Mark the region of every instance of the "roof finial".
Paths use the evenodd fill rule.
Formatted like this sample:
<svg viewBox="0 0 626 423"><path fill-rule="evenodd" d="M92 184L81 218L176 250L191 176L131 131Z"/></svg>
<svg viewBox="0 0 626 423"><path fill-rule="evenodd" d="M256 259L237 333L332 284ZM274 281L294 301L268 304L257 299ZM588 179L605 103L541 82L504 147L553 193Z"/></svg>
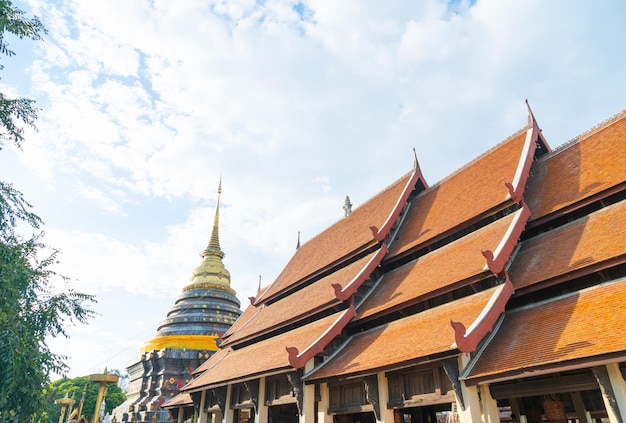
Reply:
<svg viewBox="0 0 626 423"><path fill-rule="evenodd" d="M528 100L526 98L525 102L527 107L528 113L528 126L530 126L531 127L536 125L536 121L533 113L529 104Z"/></svg>
<svg viewBox="0 0 626 423"><path fill-rule="evenodd" d="M298 250L299 249L301 244L300 243L300 231L298 231L297 239L297 243L296 250Z"/></svg>
<svg viewBox="0 0 626 423"><path fill-rule="evenodd" d="M259 275L259 281L258 285L257 294L260 293L261 287L261 275Z"/></svg>
<svg viewBox="0 0 626 423"><path fill-rule="evenodd" d="M414 158L414 166L416 170L421 170L419 164L415 147L413 148Z"/></svg>
<svg viewBox="0 0 626 423"><path fill-rule="evenodd" d="M350 215L352 211L352 204L350 201L349 196L346 196L345 201L343 206L344 212L344 217L346 217Z"/></svg>

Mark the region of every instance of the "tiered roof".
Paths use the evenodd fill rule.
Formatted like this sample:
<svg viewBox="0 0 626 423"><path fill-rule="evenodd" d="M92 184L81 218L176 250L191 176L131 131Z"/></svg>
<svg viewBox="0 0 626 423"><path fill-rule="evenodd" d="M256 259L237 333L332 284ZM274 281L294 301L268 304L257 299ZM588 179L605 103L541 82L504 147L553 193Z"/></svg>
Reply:
<svg viewBox="0 0 626 423"><path fill-rule="evenodd" d="M626 140L626 111L623 111L589 131L575 138L565 145L539 160L533 168L531 177L528 182L527 194L527 202L532 212L531 225L536 225L550 218L552 214L565 213L569 210L579 208L592 201L601 194L605 196L623 189L626 182L626 161L624 155Z"/></svg>
<svg viewBox="0 0 626 423"><path fill-rule="evenodd" d="M618 262L626 262L626 207L623 201L607 207L587 216L523 242L522 246L509 271L516 290L536 290L566 279L572 279L582 271L591 272Z"/></svg>
<svg viewBox="0 0 626 423"><path fill-rule="evenodd" d="M335 264L340 264L345 258L377 244L377 240L373 236L371 226L382 227L392 211L394 206L405 190L407 184L415 172L411 172L405 175L375 197L357 209L344 219L340 220L329 228L301 246L282 272L261 298L257 298L255 302L266 301L299 283L304 279L310 279L322 271L330 268Z"/></svg>
<svg viewBox="0 0 626 423"><path fill-rule="evenodd" d="M619 202L582 221L576 221L541 235L544 222L560 210L573 210L585 199L620 192L625 184L626 172L620 154L625 151L623 115L584 135L577 141L552 153L529 109L529 125L439 183L428 188L418 166L354 212L302 246L273 284L261 291L223 339L222 350L197 370L198 378L184 389L188 392L254 378L261 375L302 368L307 361L324 351L325 362L304 376L305 382L355 377L397 367L404 367L474 351L486 342L514 293L585 267L588 254L598 264L623 260L626 235L617 234L621 241L605 241L617 237L609 222L617 222L624 228L624 206ZM478 360L468 378L481 377L494 369ZM526 222L534 222L533 233L524 238ZM568 179L577 177L579 182L573 189ZM602 245L592 252L592 246L599 240ZM607 145L616 140L619 146ZM598 168L607 165L611 171ZM606 162L601 157L612 155Z"/></svg>
<svg viewBox="0 0 626 423"><path fill-rule="evenodd" d="M598 363L626 350L621 331L626 314L623 306L626 287L624 278L614 279L626 262L626 161L622 160L626 147L626 111L617 115L558 149L538 162L529 181L529 205L533 212L533 220L528 224L532 231L545 226L545 231L523 241L510 269L510 277L521 301L526 294L545 300L537 302L528 301L506 313L498 333L477 355L464 377L469 384L504 380L529 374L538 375L560 369L565 370L574 369ZM560 292L571 292L560 296L549 295L551 288L558 285Z"/></svg>
<svg viewBox="0 0 626 423"><path fill-rule="evenodd" d="M470 325L480 314L493 294L496 287L462 299L450 304L445 304L354 335L342 348L323 365L306 378L308 382L317 381L348 375L355 376L374 374L395 367L404 367L431 361L457 353L454 344L454 334L450 326L450 319L461 321Z"/></svg>
<svg viewBox="0 0 626 423"><path fill-rule="evenodd" d="M491 382L526 375L537 375L554 371L555 367L562 370L582 367L581 362L588 366L588 359L592 358L598 363L609 359L612 354L622 354L626 349L626 339L623 335L624 322L626 318L626 279L597 286L512 311L507 314L498 332L471 370L465 381L472 385L487 380Z"/></svg>
<svg viewBox="0 0 626 423"><path fill-rule="evenodd" d="M289 359L285 346L289 345L303 350L310 345L344 313L340 312L314 322L281 334L269 339L260 341L239 349L224 348L219 351L203 366L204 372L197 378L185 387L186 391L192 392L200 389L221 386L230 383L247 380L267 372L287 371L292 368Z"/></svg>
<svg viewBox="0 0 626 423"><path fill-rule="evenodd" d="M486 278L492 275L486 264L486 260L480 252L487 250L495 250L513 221L517 214L513 213L462 238L387 273L378 285L374 294L370 295L358 309L358 318L361 319L384 312L391 312L443 294ZM441 267L445 262L445 268Z"/></svg>

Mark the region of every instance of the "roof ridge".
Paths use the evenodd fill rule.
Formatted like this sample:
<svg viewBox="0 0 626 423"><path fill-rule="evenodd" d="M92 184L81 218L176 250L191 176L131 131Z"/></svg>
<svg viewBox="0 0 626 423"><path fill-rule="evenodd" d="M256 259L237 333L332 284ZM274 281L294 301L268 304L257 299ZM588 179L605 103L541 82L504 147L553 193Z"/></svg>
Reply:
<svg viewBox="0 0 626 423"><path fill-rule="evenodd" d="M540 163L567 150L571 147L587 139L622 119L626 118L626 109L623 110L606 119L598 124L574 137L553 149L553 151L536 159L535 162Z"/></svg>
<svg viewBox="0 0 626 423"><path fill-rule="evenodd" d="M430 185L429 189L424 190L423 192L429 191L431 189L450 179L460 173L464 170L473 165L480 160L492 152L496 150L520 135L532 127L532 123L523 127L495 145L494 145L468 162L464 165L454 171L435 183Z"/></svg>
<svg viewBox="0 0 626 423"><path fill-rule="evenodd" d="M406 177L414 171L414 167L410 171L406 172L385 187L369 197L368 197L366 201L355 207L351 212L354 213L379 196L401 181L402 179ZM301 248L308 243L328 230L341 222L348 217L341 217L325 227L301 244Z"/></svg>
<svg viewBox="0 0 626 423"><path fill-rule="evenodd" d="M580 140L588 138L593 135L597 133L618 121L626 117L626 109L624 109L584 132L579 135L575 138Z"/></svg>

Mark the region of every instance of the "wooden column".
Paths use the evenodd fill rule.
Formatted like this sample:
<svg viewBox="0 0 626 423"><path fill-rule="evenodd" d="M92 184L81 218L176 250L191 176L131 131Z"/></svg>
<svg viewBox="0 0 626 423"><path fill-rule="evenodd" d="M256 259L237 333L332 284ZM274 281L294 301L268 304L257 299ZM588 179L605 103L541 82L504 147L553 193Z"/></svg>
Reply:
<svg viewBox="0 0 626 423"><path fill-rule="evenodd" d="M626 393L626 385L620 371L618 363L612 363L605 366L597 366L592 368L593 373L599 383L603 399L610 423L626 423L626 401L625 397Z"/></svg>
<svg viewBox="0 0 626 423"><path fill-rule="evenodd" d="M465 408L458 407L459 419L461 423L470 423L483 421L482 416L480 399L477 387L469 387L461 380L461 391ZM470 360L469 355L467 354L460 354L458 357L458 368L461 373Z"/></svg>
<svg viewBox="0 0 626 423"><path fill-rule="evenodd" d="M488 385L479 385L480 401L482 406L483 422L486 423L500 423L499 412L497 405L497 402L491 395Z"/></svg>
<svg viewBox="0 0 626 423"><path fill-rule="evenodd" d="M329 406L330 402L330 392L327 383L320 383L320 393L321 399L318 405L318 423L333 423L333 416L328 413Z"/></svg>
<svg viewBox="0 0 626 423"><path fill-rule="evenodd" d="M581 395L579 391L570 393L577 417L580 423L592 423L590 416L586 409Z"/></svg>
<svg viewBox="0 0 626 423"><path fill-rule="evenodd" d="M302 384L303 395L302 406L303 409L299 417L299 423L315 423L315 384ZM306 364L304 368L304 373L306 374L314 368L314 356Z"/></svg>
<svg viewBox="0 0 626 423"><path fill-rule="evenodd" d="M623 377L619 367L619 363L611 363L606 366L609 378L614 395L617 408L621 418L621 422L626 422L626 382Z"/></svg>
<svg viewBox="0 0 626 423"><path fill-rule="evenodd" d="M389 400L389 389L387 377L383 373L379 373L378 376L379 406L380 408L380 418L379 422L390 423L394 423L394 410L387 407Z"/></svg>
<svg viewBox="0 0 626 423"><path fill-rule="evenodd" d="M255 416L255 423L268 423L268 407L265 403L266 379L264 376L259 379L259 386L257 404Z"/></svg>
<svg viewBox="0 0 626 423"><path fill-rule="evenodd" d="M205 410L206 404L207 390L203 390L201 394L201 398L200 403L198 414L198 423L207 423L208 421L208 416L206 411Z"/></svg>
<svg viewBox="0 0 626 423"><path fill-rule="evenodd" d="M232 386L230 383L227 387L227 391L225 403L225 410L223 418L223 423L233 423L234 419L234 411L231 406Z"/></svg>

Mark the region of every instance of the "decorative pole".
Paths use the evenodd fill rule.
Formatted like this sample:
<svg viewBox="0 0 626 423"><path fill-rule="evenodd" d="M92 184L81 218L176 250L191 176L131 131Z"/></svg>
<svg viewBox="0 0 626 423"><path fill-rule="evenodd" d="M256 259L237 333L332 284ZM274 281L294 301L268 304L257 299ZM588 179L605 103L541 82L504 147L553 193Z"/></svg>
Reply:
<svg viewBox="0 0 626 423"><path fill-rule="evenodd" d="M94 416L93 423L98 423L99 419L100 409L105 392L107 383L118 383L119 376L112 374L108 374L106 367L103 374L93 374L89 376L89 382L99 382L100 386L94 412Z"/></svg>
<svg viewBox="0 0 626 423"><path fill-rule="evenodd" d="M59 423L63 423L64 421L63 419L65 415L65 413L69 405L70 411L75 401L74 399L71 399L67 397L67 392L65 396L65 397L54 401L54 404L60 404L62 408L61 409L61 413L59 419Z"/></svg>
<svg viewBox="0 0 626 423"><path fill-rule="evenodd" d="M82 416L82 412L86 394L87 384L88 383L86 383L83 390L81 399L79 403L79 406L77 416L77 421L79 421Z"/></svg>

